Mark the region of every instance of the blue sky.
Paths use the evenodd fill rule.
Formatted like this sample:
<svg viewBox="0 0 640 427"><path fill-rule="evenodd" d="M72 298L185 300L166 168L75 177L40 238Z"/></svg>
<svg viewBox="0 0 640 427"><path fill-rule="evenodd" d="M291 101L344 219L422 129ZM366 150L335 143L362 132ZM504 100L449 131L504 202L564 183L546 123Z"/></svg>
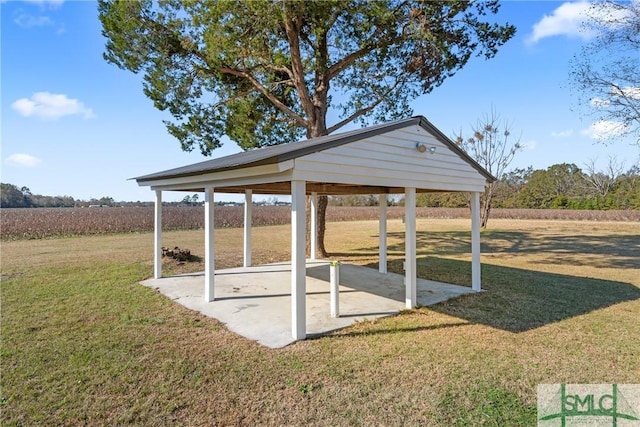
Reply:
<svg viewBox="0 0 640 427"><path fill-rule="evenodd" d="M205 159L199 152L183 153L177 141L167 133L162 121L167 115L156 110L142 92L141 77L106 63L102 57L104 46L96 3L87 1L4 1L0 3L1 25L1 181L30 188L33 193L49 195L67 195L82 199L110 196L117 200L152 200L152 193L128 178L200 161ZM588 4L584 2L513 2L503 2L499 19L517 25L517 34L491 61L476 57L462 70L428 95L422 96L413 103L414 114L424 115L448 136L459 131L467 132L479 117L493 109L511 124L513 134L519 135L526 147L513 161L512 168L532 166L538 170L565 161L582 167L593 158L603 167L614 155L628 167L639 161L640 151L628 138L604 144L596 137L607 128L594 122L577 103L568 77L571 59L590 38L580 31L580 21ZM224 147L213 154L218 157L240 151L233 141L227 141ZM185 195L176 192L164 200L180 200ZM237 196L219 197L220 200L236 200Z"/></svg>

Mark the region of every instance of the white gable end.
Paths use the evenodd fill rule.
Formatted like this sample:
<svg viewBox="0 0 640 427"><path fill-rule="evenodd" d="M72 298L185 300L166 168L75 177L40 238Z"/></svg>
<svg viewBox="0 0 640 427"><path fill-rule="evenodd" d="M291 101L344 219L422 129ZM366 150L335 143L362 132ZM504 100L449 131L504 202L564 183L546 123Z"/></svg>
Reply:
<svg viewBox="0 0 640 427"><path fill-rule="evenodd" d="M464 160L448 146L442 143L421 126L414 125L356 141L295 159L294 178L309 181L358 185L397 187L414 187L420 190L465 191L483 191L486 185L486 177ZM423 143L428 149L424 152L419 152L416 146ZM429 147L435 147L435 152L431 153Z"/></svg>

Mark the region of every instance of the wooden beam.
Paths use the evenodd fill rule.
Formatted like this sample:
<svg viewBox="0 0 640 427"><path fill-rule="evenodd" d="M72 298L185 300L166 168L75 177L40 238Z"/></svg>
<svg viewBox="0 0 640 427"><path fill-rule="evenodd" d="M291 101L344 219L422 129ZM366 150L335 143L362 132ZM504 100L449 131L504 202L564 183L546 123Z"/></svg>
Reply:
<svg viewBox="0 0 640 427"><path fill-rule="evenodd" d="M226 193L245 193L246 189L251 189L254 194L265 194L286 195L290 195L291 191L290 183L286 182L276 182L272 183L235 186L217 187L215 191Z"/></svg>
<svg viewBox="0 0 640 427"><path fill-rule="evenodd" d="M383 187L364 186L347 184L331 183L307 183L307 192L315 192L321 195L367 195L372 194L387 193L387 189Z"/></svg>
<svg viewBox="0 0 640 427"><path fill-rule="evenodd" d="M343 184L307 183L307 193L315 192L319 195L337 196L338 195L358 195L381 194L403 194L405 188L393 187L356 186ZM240 194L244 194L247 189L251 189L254 194L290 195L290 185L287 183L275 183L273 184L259 184L243 186L216 187L216 193ZM204 192L204 187L191 187L174 191L190 193ZM442 193L451 191L425 189L417 188L416 193Z"/></svg>
<svg viewBox="0 0 640 427"><path fill-rule="evenodd" d="M336 183L307 182L306 187L307 196L314 192L320 195L358 195L381 194L400 194L404 192L404 188L393 188ZM246 189L250 189L256 194L291 195L291 188L289 182L276 182L272 183L237 186L216 187L216 192L221 193L229 193L233 194L244 193ZM191 191L198 191L197 187L188 190Z"/></svg>

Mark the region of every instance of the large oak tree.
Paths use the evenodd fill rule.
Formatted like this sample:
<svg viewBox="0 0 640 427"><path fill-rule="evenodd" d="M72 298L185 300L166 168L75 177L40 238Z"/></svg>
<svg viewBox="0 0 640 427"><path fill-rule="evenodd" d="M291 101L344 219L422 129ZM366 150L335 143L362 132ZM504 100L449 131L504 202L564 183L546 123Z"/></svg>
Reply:
<svg viewBox="0 0 640 427"><path fill-rule="evenodd" d="M358 0L350 1L226 1L170 0L161 2L100 0L99 11L106 43L105 59L121 68L144 75L144 92L159 110L168 110L174 119L165 123L169 132L179 140L183 150L199 149L206 156L221 145L221 136L226 135L245 150L329 134L352 122L381 122L411 115L410 101L422 94L428 93L461 68L474 56L490 58L516 33L513 25L490 22L500 7L497 0L481 1ZM319 200L318 224L319 249L325 257L324 232L326 196Z"/></svg>

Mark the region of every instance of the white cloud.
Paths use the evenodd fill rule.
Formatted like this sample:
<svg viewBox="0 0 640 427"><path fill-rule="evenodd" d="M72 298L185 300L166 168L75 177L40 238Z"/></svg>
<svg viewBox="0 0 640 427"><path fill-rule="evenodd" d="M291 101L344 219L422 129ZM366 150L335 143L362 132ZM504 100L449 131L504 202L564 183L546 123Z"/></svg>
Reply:
<svg viewBox="0 0 640 427"><path fill-rule="evenodd" d="M589 126L589 128L582 130L581 134L585 135L591 138L600 140L609 138L624 134L628 130L628 126L621 122L603 120L599 120Z"/></svg>
<svg viewBox="0 0 640 427"><path fill-rule="evenodd" d="M553 11L552 15L546 15L538 22L533 27L533 31L528 40L529 43L535 43L544 38L560 35L572 37L579 37L585 39L589 38L593 35L585 31L582 25L587 17L587 12L590 7L590 3L586 1L579 1L577 2L565 2Z"/></svg>
<svg viewBox="0 0 640 427"><path fill-rule="evenodd" d="M612 98L619 97L624 97L636 101L640 101L640 87L629 86L621 88L614 86L610 86L610 95ZM609 106L611 103L611 99L607 99L598 97L594 97L588 102L592 107L599 108L603 108Z"/></svg>
<svg viewBox="0 0 640 427"><path fill-rule="evenodd" d="M628 24L629 20L634 15L628 9L618 7L614 4L604 3L598 3L598 7L592 7L592 2L584 0L566 2L557 7L551 15L546 15L533 26L532 33L526 41L530 44L535 43L544 38L555 36L563 36L589 39L595 36L599 28L606 27L620 27Z"/></svg>
<svg viewBox="0 0 640 427"><path fill-rule="evenodd" d="M45 119L57 119L64 116L75 115L80 115L86 119L95 117L94 112L77 99L70 99L64 94L54 94L47 92L38 92L33 94L30 99L24 98L19 99L12 103L12 108L25 117L35 117Z"/></svg>
<svg viewBox="0 0 640 427"><path fill-rule="evenodd" d="M537 141L535 140L530 140L521 144L522 148L529 151L534 150L537 146Z"/></svg>
<svg viewBox="0 0 640 427"><path fill-rule="evenodd" d="M629 86L619 89L612 86L611 91L612 95L617 96L622 96L636 100L640 100L640 87Z"/></svg>
<svg viewBox="0 0 640 427"><path fill-rule="evenodd" d="M25 2L34 5L38 5L39 13L30 13L35 8L31 6L26 7L29 11L22 8L18 9L14 12L14 23L20 27L26 29L45 27L53 28L57 34L61 34L65 32L64 24L53 19L45 12L48 10L54 10L62 6L63 0L50 0L46 1L40 0L25 0Z"/></svg>
<svg viewBox="0 0 640 427"><path fill-rule="evenodd" d="M597 108L609 106L610 102L609 100L597 97L595 97L589 101L590 105Z"/></svg>
<svg viewBox="0 0 640 427"><path fill-rule="evenodd" d="M46 6L48 5L52 7L57 7L63 4L65 0L23 0L27 3L37 4L42 6Z"/></svg>
<svg viewBox="0 0 640 427"><path fill-rule="evenodd" d="M555 138L565 138L569 137L573 135L574 131L573 129L566 129L568 130L556 131L551 132L551 136Z"/></svg>
<svg viewBox="0 0 640 427"><path fill-rule="evenodd" d="M587 13L592 22L590 23L597 26L602 26L616 28L620 28L630 24L633 20L635 15L632 11L633 7L618 7L614 2L608 3L597 2L597 7L590 9Z"/></svg>
<svg viewBox="0 0 640 427"><path fill-rule="evenodd" d="M17 153L9 156L5 161L6 164L9 165L24 167L30 167L28 168L34 167L41 163L40 159L31 155L22 153Z"/></svg>
<svg viewBox="0 0 640 427"><path fill-rule="evenodd" d="M54 21L50 17L43 15L33 15L20 11L15 15L14 22L19 26L23 28L29 28L49 26L54 26Z"/></svg>

